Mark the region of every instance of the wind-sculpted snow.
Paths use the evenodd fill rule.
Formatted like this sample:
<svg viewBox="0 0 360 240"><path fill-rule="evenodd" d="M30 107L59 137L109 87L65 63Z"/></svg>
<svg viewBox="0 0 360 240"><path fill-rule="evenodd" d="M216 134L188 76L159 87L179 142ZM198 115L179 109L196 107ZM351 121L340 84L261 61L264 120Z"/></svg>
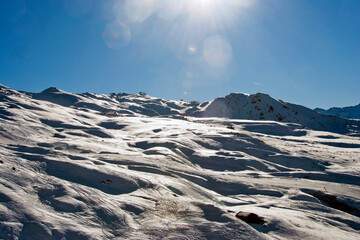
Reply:
<svg viewBox="0 0 360 240"><path fill-rule="evenodd" d="M73 94L50 88L38 94L19 92L0 85L0 239L359 239L360 218L360 141L359 137L340 134L336 118L328 118L303 107L275 100L266 95L235 95L207 103L171 101L151 97L142 93L133 95L123 94L100 95L91 93ZM317 124L322 124L338 132L311 130L322 126ZM262 120L249 120L244 118L256 118L263 116ZM253 107L257 112L246 115ZM279 113L283 120L276 119ZM314 124L310 124L312 115ZM334 123L327 119L336 119Z"/></svg>

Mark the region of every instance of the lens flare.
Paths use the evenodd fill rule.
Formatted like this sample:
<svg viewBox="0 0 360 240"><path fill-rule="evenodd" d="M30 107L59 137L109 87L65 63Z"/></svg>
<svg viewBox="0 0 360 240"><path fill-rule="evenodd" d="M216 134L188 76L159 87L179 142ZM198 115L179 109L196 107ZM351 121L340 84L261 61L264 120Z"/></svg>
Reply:
<svg viewBox="0 0 360 240"><path fill-rule="evenodd" d="M128 45L131 39L131 34L130 29L126 24L119 22L114 22L107 25L103 33L103 38L108 48L117 50L121 49L127 45Z"/></svg>
<svg viewBox="0 0 360 240"><path fill-rule="evenodd" d="M184 79L181 83L183 87L183 88L188 89L192 88L193 84L193 82L189 79Z"/></svg>
<svg viewBox="0 0 360 240"><path fill-rule="evenodd" d="M124 9L126 18L131 22L135 22L140 23L144 21L153 14L156 8L156 5L157 1L153 0L128 0L125 2Z"/></svg>
<svg viewBox="0 0 360 240"><path fill-rule="evenodd" d="M185 74L186 78L191 79L195 76L194 75L192 72L186 72Z"/></svg>
<svg viewBox="0 0 360 240"><path fill-rule="evenodd" d="M205 60L210 66L219 68L223 68L225 67L231 62L232 58L232 48L230 44L227 40L222 37L218 35L216 35L207 39L204 43L204 51L203 56Z"/></svg>
<svg viewBox="0 0 360 240"><path fill-rule="evenodd" d="M197 52L197 46L195 44L191 44L187 47L189 48L187 49L189 54L193 55L194 54Z"/></svg>
<svg viewBox="0 0 360 240"><path fill-rule="evenodd" d="M160 49L162 53L166 47L177 59L191 67L190 71L185 71L178 80L180 83L184 78L183 87L188 88L211 81L216 78L225 79L231 69L229 67L233 57L233 51L229 41L224 37L230 28L241 32L241 25L247 23L247 14L244 9L257 5L258 0L113 0L112 14L115 19L115 23L110 23L103 32L104 43L111 49L120 49L129 44L132 39L135 45L139 43L150 46L160 46L154 43L154 41L162 41ZM156 47L152 49L157 52L160 47ZM233 34L228 34L228 36L233 36ZM210 80L203 81L204 78ZM206 75L210 77L202 77Z"/></svg>

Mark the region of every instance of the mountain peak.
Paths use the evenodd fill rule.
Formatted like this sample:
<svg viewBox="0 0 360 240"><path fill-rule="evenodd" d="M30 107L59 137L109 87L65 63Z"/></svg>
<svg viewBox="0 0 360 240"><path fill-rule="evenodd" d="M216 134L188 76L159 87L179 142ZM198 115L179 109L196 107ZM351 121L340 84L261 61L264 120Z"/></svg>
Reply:
<svg viewBox="0 0 360 240"><path fill-rule="evenodd" d="M52 93L63 92L61 90L55 87L50 87L46 89L41 92L42 93Z"/></svg>

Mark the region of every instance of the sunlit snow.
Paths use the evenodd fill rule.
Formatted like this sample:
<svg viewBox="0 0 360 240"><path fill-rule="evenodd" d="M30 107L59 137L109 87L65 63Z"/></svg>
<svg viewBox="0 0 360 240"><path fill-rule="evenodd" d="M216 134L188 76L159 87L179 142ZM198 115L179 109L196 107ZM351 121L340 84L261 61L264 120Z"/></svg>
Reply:
<svg viewBox="0 0 360 240"><path fill-rule="evenodd" d="M151 97L144 93L103 95L90 93L71 94L52 87L40 93L19 92L0 85L0 239L359 239L360 219L360 157L359 121L322 115L305 107L276 100L265 94L234 94L203 103L167 100ZM254 223L242 221L243 216L256 216Z"/></svg>

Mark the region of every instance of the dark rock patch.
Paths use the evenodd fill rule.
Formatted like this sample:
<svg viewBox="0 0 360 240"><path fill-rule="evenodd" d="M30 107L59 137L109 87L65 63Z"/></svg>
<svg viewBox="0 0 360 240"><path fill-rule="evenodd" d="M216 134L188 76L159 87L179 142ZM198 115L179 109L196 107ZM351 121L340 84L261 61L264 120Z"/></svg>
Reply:
<svg viewBox="0 0 360 240"><path fill-rule="evenodd" d="M354 208L343 202L340 202L337 198L337 197L333 195L327 194L321 191L316 191L318 192L313 193L313 196L324 202L325 202L331 207L345 212L353 214L360 211L358 209Z"/></svg>
<svg viewBox="0 0 360 240"><path fill-rule="evenodd" d="M239 211L235 216L240 219L246 222L246 223L255 224L261 224L265 223L264 219L256 214L255 213L245 212Z"/></svg>

